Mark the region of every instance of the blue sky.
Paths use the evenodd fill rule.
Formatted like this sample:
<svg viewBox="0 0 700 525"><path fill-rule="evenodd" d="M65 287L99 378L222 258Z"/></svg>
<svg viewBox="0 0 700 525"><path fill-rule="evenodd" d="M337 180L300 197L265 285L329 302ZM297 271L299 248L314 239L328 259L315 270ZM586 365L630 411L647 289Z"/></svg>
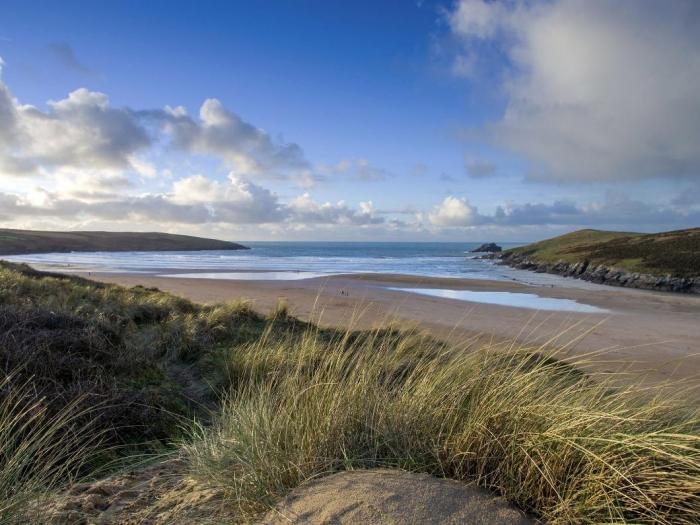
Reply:
<svg viewBox="0 0 700 525"><path fill-rule="evenodd" d="M422 240L532 240L583 227L650 231L695 226L700 222L700 96L695 86L700 85L700 9L693 1L585 1L323 2L30 2L0 1L0 169L0 224L9 227L177 231L237 239Z"/></svg>

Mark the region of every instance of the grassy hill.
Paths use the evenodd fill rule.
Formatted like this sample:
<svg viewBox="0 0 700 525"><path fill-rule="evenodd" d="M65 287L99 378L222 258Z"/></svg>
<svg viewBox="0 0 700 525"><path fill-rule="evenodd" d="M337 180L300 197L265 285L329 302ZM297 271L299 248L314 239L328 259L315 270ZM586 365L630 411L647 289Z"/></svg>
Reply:
<svg viewBox="0 0 700 525"><path fill-rule="evenodd" d="M615 232L587 229L574 232L550 239L505 251L503 255L506 260L525 258L537 263L555 263L562 261L573 264L587 262L592 266L602 265L631 272L635 272L658 276L668 275L681 278L700 276L700 228L649 234L626 232Z"/></svg>
<svg viewBox="0 0 700 525"><path fill-rule="evenodd" d="M183 235L152 232L117 232L83 231L67 232L0 229L0 255L81 251L179 251L202 250L228 250L247 249L243 246L233 242Z"/></svg>

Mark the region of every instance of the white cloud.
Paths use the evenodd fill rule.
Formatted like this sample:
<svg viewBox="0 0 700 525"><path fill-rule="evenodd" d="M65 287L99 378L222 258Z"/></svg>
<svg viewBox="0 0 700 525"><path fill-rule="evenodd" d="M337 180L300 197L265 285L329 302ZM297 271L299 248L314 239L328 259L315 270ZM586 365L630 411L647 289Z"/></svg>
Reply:
<svg viewBox="0 0 700 525"><path fill-rule="evenodd" d="M558 227L568 230L583 228L621 229L628 230L631 223L637 231L654 231L685 228L700 223L700 207L690 205L685 199L671 198L667 203L653 204L634 199L619 193L609 193L603 200L584 203L562 200L549 203L507 203L496 207L493 213L481 213L465 199L452 196L447 197L427 214L417 213L417 222L439 228L473 230L477 228L482 230L507 229L513 232L529 230L534 227L542 229Z"/></svg>
<svg viewBox="0 0 700 525"><path fill-rule="evenodd" d="M383 218L376 216L374 207L371 202L361 202L359 210L351 209L345 202L341 201L335 204L328 202L322 204L315 202L309 193L305 193L290 202L288 207L293 221L296 222L310 224L349 224L362 225L381 224L385 222Z"/></svg>
<svg viewBox="0 0 700 525"><path fill-rule="evenodd" d="M192 153L219 156L238 175L282 175L309 168L301 147L296 144L274 141L269 134L245 121L238 115L226 109L218 99L208 99L201 105L198 122L192 119L182 107L172 108L168 107L162 112L150 112L150 116L161 122L165 133L170 136L175 147Z"/></svg>
<svg viewBox="0 0 700 525"><path fill-rule="evenodd" d="M360 202L357 208L342 202L316 202L308 192L285 203L267 189L233 176L223 181L215 181L199 175L176 180L165 193L124 194L120 178L104 179L102 189L81 188L81 179L75 179L73 187L62 187L60 192L36 188L21 195L0 192L0 218L6 226L24 227L28 224L54 228L98 227L151 229L154 222L161 229L203 234L214 231L239 231L241 227L257 228L258 235L267 233L284 237L285 232L303 235L321 231L333 238L333 232L342 232L349 237L361 236L360 230L379 238L389 235L429 238L452 238L459 232L468 232L472 238L510 238L519 232L537 236L543 231L558 233L584 227L627 229L630 222L640 231L683 228L700 222L700 208L672 198L667 204L653 205L618 194L610 194L604 200L585 203L558 201L550 203L509 203L496 207L493 213L482 214L464 198L449 196L428 212L413 211L414 221L406 222L384 217L388 214L406 213L410 211L378 211L371 201Z"/></svg>
<svg viewBox="0 0 700 525"><path fill-rule="evenodd" d="M163 110L138 110L112 107L107 95L83 88L73 91L65 99L47 102L48 110L22 104L14 98L5 84L0 79L0 173L8 175L35 174L42 170L47 173L60 168L132 170L150 179L158 175L157 168L139 153L154 148L168 138L174 148L186 152L219 158L238 175L298 179L304 183L309 184L309 166L300 147L296 144L275 140L265 131L252 125L224 107L218 99L206 99L201 107L198 120L193 119L182 106L167 107Z"/></svg>
<svg viewBox="0 0 700 525"><path fill-rule="evenodd" d="M130 164L134 170L142 176L148 178L152 179L158 177L158 171L157 167L153 163L146 160L135 155L133 155L128 158Z"/></svg>
<svg viewBox="0 0 700 525"><path fill-rule="evenodd" d="M508 15L506 8L501 2L489 2L482 0L460 0L456 5L454 12L450 15L450 23L453 30L459 34L472 36L480 38L489 38L493 36L501 24L503 17Z"/></svg>
<svg viewBox="0 0 700 525"><path fill-rule="evenodd" d="M55 186L58 190L54 193L60 198L69 198L82 199L87 201L108 200L117 198L133 186L126 174L107 171L99 171L60 169L54 173Z"/></svg>
<svg viewBox="0 0 700 525"><path fill-rule="evenodd" d="M178 180L173 185L172 202L179 204L198 204L206 207L210 212L210 221L215 222L223 222L241 224L254 224L279 222L287 216L286 211L276 195L264 188L241 178L231 173L225 183L212 180L201 175L197 175Z"/></svg>
<svg viewBox="0 0 700 525"><path fill-rule="evenodd" d="M278 224L288 228L305 227L309 225L353 225L358 226L379 225L385 222L382 217L378 217L371 201L361 202L358 209L349 206L344 202L319 204L307 192L285 204L273 193L262 187L231 174L225 182L215 181L200 175L188 177L175 181L169 193L133 195L107 191L91 191L86 187L81 188L80 179L75 180L75 185L67 186L60 192L49 192L39 187L23 196L0 192L0 217L16 219L24 217L43 218L51 217L65 221L79 221L89 219L109 220L120 222L137 221L164 224L210 224L251 225ZM103 188L119 186L120 180L103 179Z"/></svg>
<svg viewBox="0 0 700 525"><path fill-rule="evenodd" d="M363 202L358 210L344 203L318 204L307 194L285 205L274 192L248 180L253 176L265 176L310 186L324 177L310 169L299 146L274 140L264 131L246 122L215 99L208 99L201 105L198 122L191 118L183 107L138 111L127 108L114 108L105 94L80 88L61 100L47 102L47 110L19 103L0 81L0 177L24 174L23 191L1 193L0 214L5 219L56 219L62 224L90 221L104 221L191 225L217 224L238 225L282 225L286 228L302 227L305 223L323 225L367 225L384 223L384 219L376 216L372 203ZM173 180L171 172L159 169L146 155L163 143L165 137L176 150L221 158L233 170L223 182L200 174ZM372 169L366 161L357 161L352 168L372 174ZM162 176L157 182L134 184L136 173L149 180Z"/></svg>
<svg viewBox="0 0 700 525"><path fill-rule="evenodd" d="M5 84L0 81L0 170L10 174L25 174L36 173L40 168L53 169L64 167L98 169L128 169L132 167L129 159L136 152L151 145L150 139L134 113L127 109L112 108L106 95L82 88L71 92L67 98L59 101L48 101L49 111L44 111L29 105L22 105L14 99Z"/></svg>
<svg viewBox="0 0 700 525"><path fill-rule="evenodd" d="M482 0L461 0L449 17L452 30L464 43L465 56L470 57L479 50L499 46L507 58L502 75L507 105L503 118L490 127L488 135L495 143L523 154L533 162L533 171L550 178L592 180L650 177L696 176L700 174L700 62L700 6L695 0L675 0L663 3L647 0L596 1L572 0L493 2Z"/></svg>
<svg viewBox="0 0 700 525"><path fill-rule="evenodd" d="M429 220L432 224L437 226L458 227L472 226L478 218L477 210L468 203L466 199L456 197L452 196L448 196L437 206L428 215Z"/></svg>

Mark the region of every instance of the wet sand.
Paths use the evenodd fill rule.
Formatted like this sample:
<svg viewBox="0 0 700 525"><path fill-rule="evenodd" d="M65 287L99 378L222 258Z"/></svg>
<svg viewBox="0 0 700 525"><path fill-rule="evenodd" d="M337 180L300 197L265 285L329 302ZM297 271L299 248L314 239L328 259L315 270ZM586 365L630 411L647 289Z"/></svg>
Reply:
<svg viewBox="0 0 700 525"><path fill-rule="evenodd" d="M439 337L456 341L476 336L495 341L516 341L530 344L564 346L563 355L573 359L588 355L594 362L589 365L599 373L627 371L634 377L642 377L654 383L680 379L700 384L700 297L687 295L598 286L588 289L577 287L537 287L515 282L417 277L404 275L370 274L343 275L292 281L258 281L167 277L142 274L92 273L89 278L130 286L137 285L152 286L203 303L223 302L244 298L250 299L258 312L267 313L283 298L288 304L292 314L304 319L313 319L326 326L365 328L385 324L393 320L412 321ZM607 310L606 314L545 311L443 298L387 289L389 287L415 287L494 292L535 293L543 297L573 300Z"/></svg>

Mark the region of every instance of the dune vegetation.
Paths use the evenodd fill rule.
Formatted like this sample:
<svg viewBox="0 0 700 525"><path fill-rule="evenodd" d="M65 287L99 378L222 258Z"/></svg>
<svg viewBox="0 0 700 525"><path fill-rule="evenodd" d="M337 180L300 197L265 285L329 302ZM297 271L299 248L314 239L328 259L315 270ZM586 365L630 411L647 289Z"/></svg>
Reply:
<svg viewBox="0 0 700 525"><path fill-rule="evenodd" d="M36 512L38 499L60 497L61 489L74 480L103 476L134 459L166 452L181 458L193 483L215 490L240 523L258 520L292 489L307 480L348 469L396 468L476 483L502 495L522 509L551 523L697 523L700 519L700 415L687 386L645 388L583 373L581 363L558 361L556 350L473 340L450 346L409 328L398 327L361 332L323 329L295 320L282 305L267 318L256 314L246 302L204 307L153 289L117 287L64 276L43 274L22 266L3 264L0 270L0 352L3 380L0 384L0 522L22 522L31 511L35 522L51 519Z"/></svg>

